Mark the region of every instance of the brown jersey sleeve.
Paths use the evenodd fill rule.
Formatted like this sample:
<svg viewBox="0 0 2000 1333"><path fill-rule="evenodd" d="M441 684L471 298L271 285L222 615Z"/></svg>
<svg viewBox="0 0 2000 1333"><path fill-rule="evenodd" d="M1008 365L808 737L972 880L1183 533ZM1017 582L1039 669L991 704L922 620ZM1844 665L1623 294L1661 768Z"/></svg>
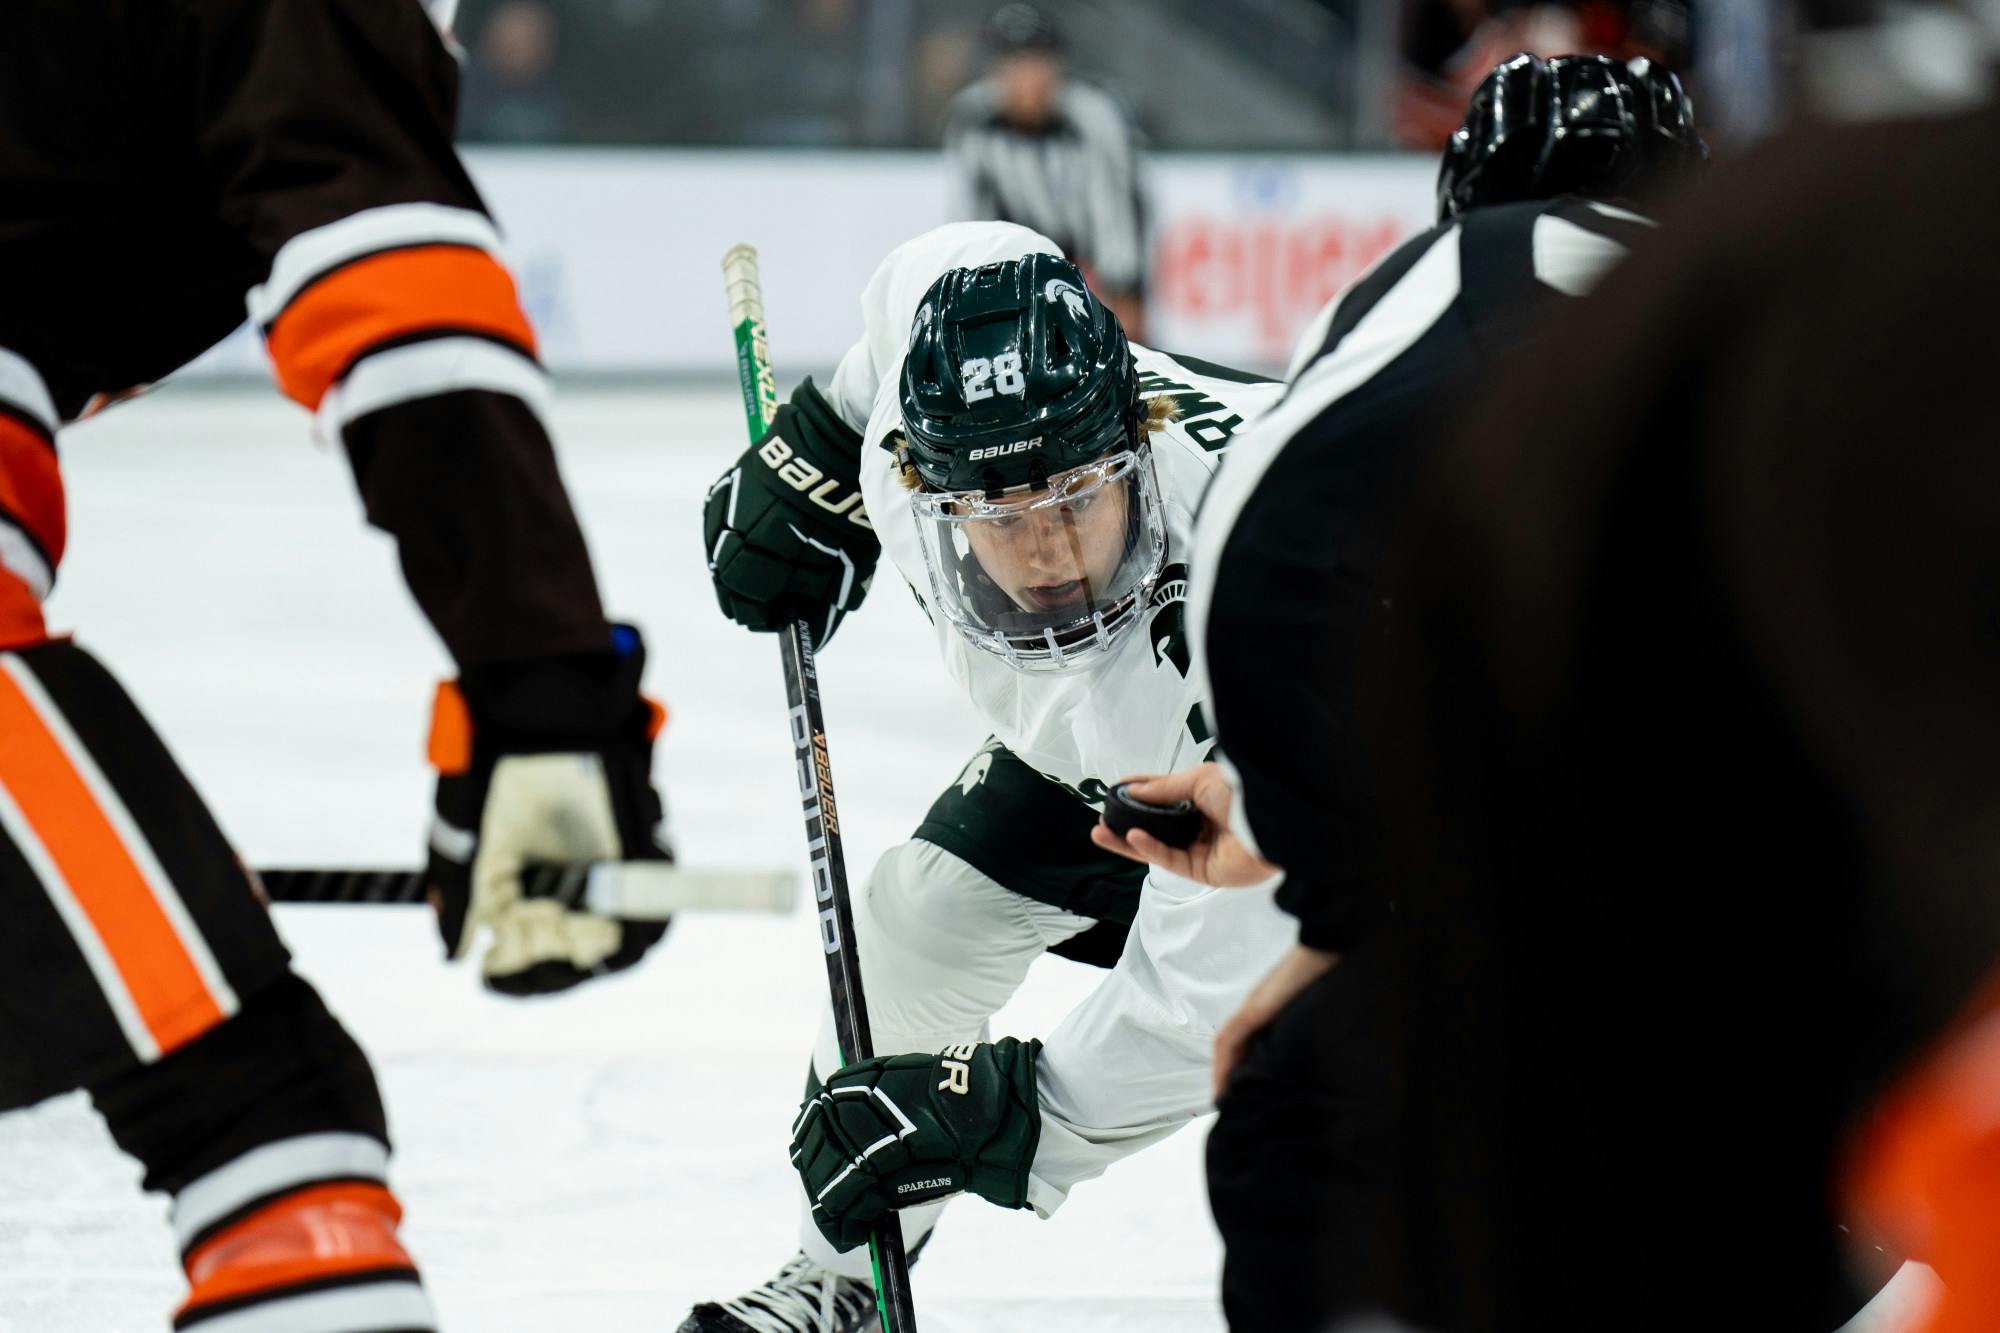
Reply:
<svg viewBox="0 0 2000 1333"><path fill-rule="evenodd" d="M498 235L452 145L457 66L418 0L189 0L201 158L219 218L255 251L268 274L248 297L282 392L315 413L319 432L346 447L370 521L394 536L413 594L461 665L608 649L609 634L583 539L559 476L543 411L546 387L532 330L500 253Z"/></svg>

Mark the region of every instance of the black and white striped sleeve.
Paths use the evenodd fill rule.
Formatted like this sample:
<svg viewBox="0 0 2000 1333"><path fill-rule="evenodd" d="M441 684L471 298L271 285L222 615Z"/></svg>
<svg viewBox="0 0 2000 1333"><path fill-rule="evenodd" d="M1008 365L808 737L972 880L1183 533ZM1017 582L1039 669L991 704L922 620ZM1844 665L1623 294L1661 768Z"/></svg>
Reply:
<svg viewBox="0 0 2000 1333"><path fill-rule="evenodd" d="M557 470L545 413L548 389L533 331L501 252L499 236L451 143L458 68L420 5L362 0L271 0L264 6L207 6L200 50L213 58L200 83L202 153L223 223L269 266L247 301L282 392L314 413L321 438L343 444L370 522L394 536L411 591L459 664L608 649L610 640L587 552Z"/></svg>
<svg viewBox="0 0 2000 1333"><path fill-rule="evenodd" d="M1397 523L1418 474L1474 379L1523 347L1551 303L1587 290L1617 259L1646 220L1576 200L1482 209L1406 242L1323 312L1301 343L1283 400L1237 440L1202 505L1192 566L1189 626L1213 705L1219 751L1237 791L1237 831L1288 873L1279 902L1301 918L1301 942L1337 951L1381 921L1390 895L1379 874L1381 818L1365 755L1371 739L1356 701L1365 646L1393 630L1395 610L1380 597Z"/></svg>
<svg viewBox="0 0 2000 1333"><path fill-rule="evenodd" d="M1279 903L1301 918L1301 942L1335 951L1371 929L1387 906L1384 897L1359 890L1370 808L1339 748L1352 743L1359 730L1351 702L1354 654L1337 646L1376 632L1379 609L1367 591L1376 573L1382 477L1396 462L1394 446L1428 394L1428 370L1463 356L1468 345L1458 314L1460 252L1455 232L1444 229L1409 242L1375 271L1381 287L1353 290L1314 333L1324 355L1311 356L1278 405L1238 437L1202 504L1191 565L1190 633L1214 712L1220 760L1237 791L1235 831L1287 873Z"/></svg>
<svg viewBox="0 0 2000 1333"><path fill-rule="evenodd" d="M1138 290L1146 275L1141 195L1132 125L1111 95L1085 85L1073 84L1065 91L1065 110L1078 129L1086 153L1087 239L1079 242L1091 262L1094 278L1101 289L1115 293Z"/></svg>
<svg viewBox="0 0 2000 1333"><path fill-rule="evenodd" d="M984 127L991 117L995 98L989 82L983 81L970 86L954 98L947 115L943 141L948 168L948 216L951 220L984 221L1002 217L1000 202L994 188L988 148L992 132Z"/></svg>

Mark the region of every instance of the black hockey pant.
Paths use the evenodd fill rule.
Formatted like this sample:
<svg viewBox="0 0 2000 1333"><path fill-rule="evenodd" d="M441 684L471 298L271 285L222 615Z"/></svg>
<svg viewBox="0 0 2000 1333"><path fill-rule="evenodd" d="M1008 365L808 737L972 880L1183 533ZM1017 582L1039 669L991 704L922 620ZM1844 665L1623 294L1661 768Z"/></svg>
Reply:
<svg viewBox="0 0 2000 1333"><path fill-rule="evenodd" d="M1300 994L1252 1042L1219 1103L1219 1116L1206 1146L1210 1205L1226 1246L1222 1300L1232 1333L1320 1333L1344 1318L1382 1308L1394 1260L1394 1129L1400 1092L1393 1047L1391 978L1385 942L1357 948Z"/></svg>
<svg viewBox="0 0 2000 1333"><path fill-rule="evenodd" d="M58 639L0 652L0 1112L86 1087L119 1145L146 1166L145 1186L174 1195L171 1217L195 1292L176 1324L187 1329L226 1315L244 1329L434 1327L414 1270L392 1234L398 1208L386 1187L387 1133L379 1093L365 1056L290 963L253 881L165 747L112 676L84 650ZM341 1247L296 1243L296 1255L259 1267L241 1258L331 1227L347 1227ZM356 1253L354 1235L375 1247Z"/></svg>

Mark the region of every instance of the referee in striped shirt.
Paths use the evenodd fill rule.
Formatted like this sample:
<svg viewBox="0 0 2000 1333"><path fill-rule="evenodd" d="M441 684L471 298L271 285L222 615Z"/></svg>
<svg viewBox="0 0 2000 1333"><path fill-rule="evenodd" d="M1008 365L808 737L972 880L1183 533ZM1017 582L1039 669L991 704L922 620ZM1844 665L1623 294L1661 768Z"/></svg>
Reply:
<svg viewBox="0 0 2000 1333"><path fill-rule="evenodd" d="M1514 365L1555 303L1584 294L1654 225L1628 201L1707 160L1674 76L1644 61L1517 55L1487 76L1446 154L1439 181L1440 224L1403 245L1323 312L1300 344L1282 401L1238 440L1204 500L1193 554L1188 627L1213 706L1219 762L1160 779L1136 793L1146 800L1194 799L1211 822L1188 853L1149 844L1144 859L1213 884L1251 884L1284 869L1278 903L1300 919L1299 941L1216 1039L1220 1118L1208 1146L1209 1199L1227 1247L1223 1295L1232 1333L1326 1328L1334 1318L1378 1309L1426 1326L1459 1327L1407 1278L1436 1218L1398 1215L1395 1162L1405 1076L1398 1062L1389 885L1380 865L1381 821L1357 697L1365 645L1391 631L1397 611L1382 595L1392 537L1414 484L1465 389ZM1134 853L1102 829L1098 845Z"/></svg>
<svg viewBox="0 0 2000 1333"><path fill-rule="evenodd" d="M956 95L947 112L945 147L953 178L954 216L963 220L1002 220L1024 225L1056 241L1085 271L1094 292L1116 313L1129 336L1143 340L1146 261L1143 208L1133 127L1111 95L1068 76L1060 34L1050 19L1030 4L1013 3L995 12L987 34L997 59L992 73Z"/></svg>

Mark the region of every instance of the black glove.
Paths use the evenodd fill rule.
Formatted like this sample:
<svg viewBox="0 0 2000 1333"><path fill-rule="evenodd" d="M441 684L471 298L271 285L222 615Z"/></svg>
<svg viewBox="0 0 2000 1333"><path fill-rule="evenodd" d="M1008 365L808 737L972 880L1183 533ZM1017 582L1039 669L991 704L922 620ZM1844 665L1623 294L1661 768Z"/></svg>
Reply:
<svg viewBox="0 0 2000 1333"><path fill-rule="evenodd" d="M840 1069L803 1106L792 1132L792 1161L812 1202L813 1221L829 1242L842 1252L862 1244L884 1212L969 1190L1003 1207L1026 1208L1028 1182L1041 1127L1035 1065L1042 1043L1005 1038L997 1042L956 1045L937 1055L910 1054L864 1060Z"/></svg>
<svg viewBox="0 0 2000 1333"><path fill-rule="evenodd" d="M481 964L486 986L511 995L547 994L631 965L664 934L665 923L611 919L521 894L520 871L526 862L671 860L663 838L663 806L649 779L652 744L665 712L638 693L645 653L637 630L618 625L605 652L475 666L439 688L430 744L431 760L440 772L426 881L449 958L463 957L478 926L492 927L494 939Z"/></svg>
<svg viewBox="0 0 2000 1333"><path fill-rule="evenodd" d="M709 490L704 509L704 541L719 603L726 616L752 630L775 631L803 616L813 624L817 644L824 645L845 615L864 600L881 548L862 501L859 486L861 436L845 424L808 378L778 411L774 427Z"/></svg>

